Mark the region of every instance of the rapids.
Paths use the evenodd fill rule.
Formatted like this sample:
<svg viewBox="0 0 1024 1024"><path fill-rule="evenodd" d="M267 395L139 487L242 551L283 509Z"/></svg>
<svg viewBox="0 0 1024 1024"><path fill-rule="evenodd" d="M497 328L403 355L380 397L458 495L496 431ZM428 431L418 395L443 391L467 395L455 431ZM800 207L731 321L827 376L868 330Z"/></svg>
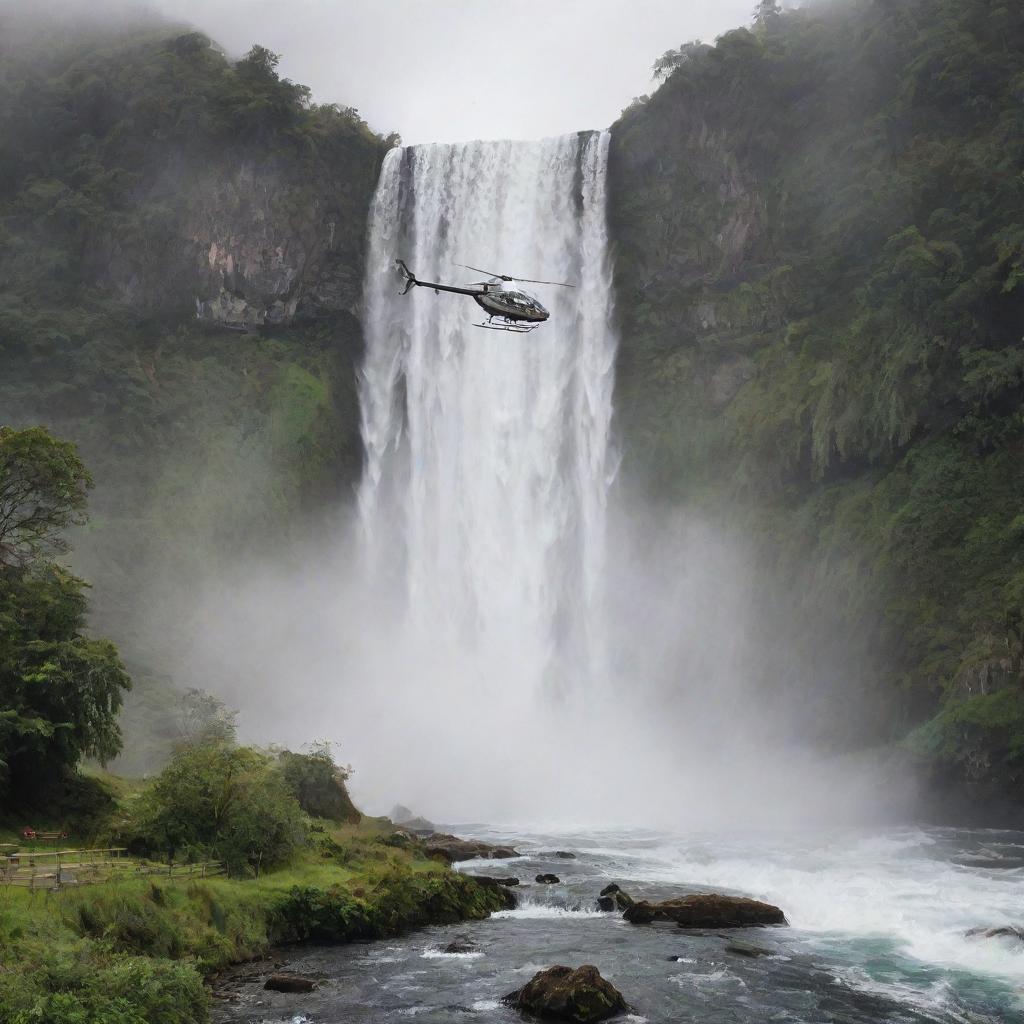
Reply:
<svg viewBox="0 0 1024 1024"><path fill-rule="evenodd" d="M289 958L288 968L322 978L321 988L310 996L286 997L248 987L237 1004L222 1007L216 1017L222 1024L308 1022L312 1024L355 1024L412 1019L429 1024L458 1021L509 1024L521 1019L499 1001L543 966L594 963L623 993L640 1019L656 1024L693 1020L708 1024L822 1024L993 1024L1024 1020L1024 942L965 937L971 926L1024 925L1019 897L1024 883L1024 833L909 828L870 832L850 830L733 836L584 830L554 834L520 828L492 829L454 826L459 833L516 845L526 856L518 860L468 862L459 869L475 873L513 874L528 882L539 872L555 872L563 884L519 886L520 907L479 923L429 929L397 940L341 948L301 950ZM636 897L662 898L693 890L734 892L770 900L786 910L790 927L695 934L664 924L633 926L595 909L596 894L611 880ZM440 953L456 934L475 942L477 955ZM753 959L727 950L732 942L766 948L771 955ZM576 860L555 859L539 851L575 851ZM973 866L971 860L1006 864L1003 868Z"/></svg>

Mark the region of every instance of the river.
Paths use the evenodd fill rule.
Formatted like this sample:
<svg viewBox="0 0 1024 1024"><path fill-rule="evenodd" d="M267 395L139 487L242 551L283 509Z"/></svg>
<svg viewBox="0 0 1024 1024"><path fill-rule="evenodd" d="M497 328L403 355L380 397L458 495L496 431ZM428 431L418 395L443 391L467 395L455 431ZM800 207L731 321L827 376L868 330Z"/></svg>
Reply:
<svg viewBox="0 0 1024 1024"><path fill-rule="evenodd" d="M481 922L429 929L395 940L328 948L300 948L287 956L287 969L320 978L320 988L307 996L266 993L255 980L243 985L238 1001L221 1005L214 1018L222 1024L352 1024L413 1019L421 1024L461 1021L502 1024L522 1019L499 999L551 964L593 964L627 997L635 1023L666 1024L692 1020L707 1024L878 1024L975 1024L1024 1021L1024 940L966 937L968 928L1024 925L1024 833L911 827L868 832L849 830L752 835L692 835L636 831L535 831L522 827L455 826L459 834L515 844L525 855L515 860L467 862L458 866L463 872L519 876L519 907ZM635 897L660 899L699 890L752 895L783 907L789 926L696 934L665 924L636 926L596 909L596 895L611 880ZM465 955L440 952L458 935L477 947ZM561 878L558 885L535 885L532 878L548 871ZM727 949L736 945L768 951L755 957ZM572 852L574 859L554 857L554 851Z"/></svg>

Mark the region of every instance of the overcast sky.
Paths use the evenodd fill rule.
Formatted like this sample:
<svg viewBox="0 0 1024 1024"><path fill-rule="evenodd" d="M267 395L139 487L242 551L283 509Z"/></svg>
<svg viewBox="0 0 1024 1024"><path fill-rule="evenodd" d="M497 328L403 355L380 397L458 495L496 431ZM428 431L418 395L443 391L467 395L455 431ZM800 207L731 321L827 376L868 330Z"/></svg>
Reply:
<svg viewBox="0 0 1024 1024"><path fill-rule="evenodd" d="M608 126L634 97L651 91L650 67L659 54L695 37L711 42L719 33L750 21L753 0L470 0L150 0L165 15L195 24L237 57L255 41L281 54L281 74L312 87L317 101L353 106L380 132L398 131L406 143L461 141L476 138L529 138Z"/></svg>

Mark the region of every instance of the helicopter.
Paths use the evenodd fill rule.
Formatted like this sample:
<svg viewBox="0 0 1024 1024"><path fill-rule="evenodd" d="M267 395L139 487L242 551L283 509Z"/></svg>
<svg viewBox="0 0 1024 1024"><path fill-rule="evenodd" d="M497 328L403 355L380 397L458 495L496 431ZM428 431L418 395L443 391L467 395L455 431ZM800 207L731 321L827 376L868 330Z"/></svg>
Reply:
<svg viewBox="0 0 1024 1024"><path fill-rule="evenodd" d="M396 259L396 264L405 276L406 285L401 294L405 295L415 286L433 289L437 293L443 291L473 296L474 300L488 315L485 321L475 325L486 329L507 331L515 333L529 333L549 318L549 312L537 299L515 288L507 288L506 283L524 282L574 288L572 284L516 278L465 265L460 266L489 276L489 280L464 287L421 281L411 272L403 260Z"/></svg>

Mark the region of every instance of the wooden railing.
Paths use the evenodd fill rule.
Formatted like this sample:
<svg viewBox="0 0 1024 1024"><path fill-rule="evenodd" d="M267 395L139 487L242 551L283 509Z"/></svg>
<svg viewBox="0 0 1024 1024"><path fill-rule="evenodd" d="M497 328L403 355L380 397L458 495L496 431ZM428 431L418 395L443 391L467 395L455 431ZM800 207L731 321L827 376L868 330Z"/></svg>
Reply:
<svg viewBox="0 0 1024 1024"><path fill-rule="evenodd" d="M121 847L95 850L69 850L44 853L32 851L10 855L0 859L0 885L20 887L35 891L39 890L52 891L84 885L148 876L157 876L170 879L215 877L226 874L225 865L217 860L183 864L160 864L141 861L125 856L126 850Z"/></svg>

